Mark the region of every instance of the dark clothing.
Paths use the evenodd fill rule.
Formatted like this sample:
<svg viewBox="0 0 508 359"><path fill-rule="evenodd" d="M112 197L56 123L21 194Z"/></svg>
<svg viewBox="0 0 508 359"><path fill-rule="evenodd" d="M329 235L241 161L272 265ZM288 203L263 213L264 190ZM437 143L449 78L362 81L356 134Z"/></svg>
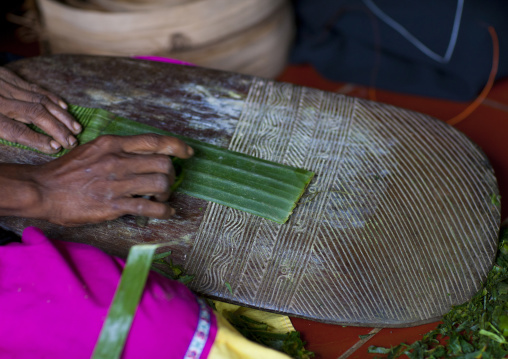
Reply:
<svg viewBox="0 0 508 359"><path fill-rule="evenodd" d="M508 63L506 59L508 47L508 2L504 0L460 0L456 1L428 0L407 0L402 2L398 0L295 0L298 25L298 34L292 57L292 63L310 63L323 75L331 80L369 85L392 91L458 100L469 100L477 96L486 83L492 67L493 46L487 27L493 25L499 38L500 52L498 78L508 75Z"/></svg>
<svg viewBox="0 0 508 359"><path fill-rule="evenodd" d="M0 246L3 245L13 242L21 242L21 238L16 233L6 230L1 227L0 228Z"/></svg>

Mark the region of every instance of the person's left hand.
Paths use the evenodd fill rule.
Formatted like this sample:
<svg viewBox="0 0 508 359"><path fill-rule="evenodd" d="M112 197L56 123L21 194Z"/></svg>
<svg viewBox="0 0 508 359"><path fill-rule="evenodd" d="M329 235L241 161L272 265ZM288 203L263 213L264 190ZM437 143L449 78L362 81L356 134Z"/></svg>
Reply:
<svg viewBox="0 0 508 359"><path fill-rule="evenodd" d="M62 147L69 149L77 145L76 135L81 132L81 125L66 111L67 106L62 99L34 84L30 84L5 68L0 67L0 137L9 141L19 143L49 154L59 152ZM24 124L33 124L45 132L48 136L35 132Z"/></svg>

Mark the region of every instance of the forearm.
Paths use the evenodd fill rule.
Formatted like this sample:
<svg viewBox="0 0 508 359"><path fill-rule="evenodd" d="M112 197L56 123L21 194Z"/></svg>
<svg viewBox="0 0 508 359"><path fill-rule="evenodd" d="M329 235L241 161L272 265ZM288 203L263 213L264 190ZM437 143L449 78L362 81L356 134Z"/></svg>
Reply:
<svg viewBox="0 0 508 359"><path fill-rule="evenodd" d="M33 218L38 217L38 211L40 207L41 196L37 188L36 182L32 179L31 172L34 166L17 164L0 164L0 216L16 216Z"/></svg>

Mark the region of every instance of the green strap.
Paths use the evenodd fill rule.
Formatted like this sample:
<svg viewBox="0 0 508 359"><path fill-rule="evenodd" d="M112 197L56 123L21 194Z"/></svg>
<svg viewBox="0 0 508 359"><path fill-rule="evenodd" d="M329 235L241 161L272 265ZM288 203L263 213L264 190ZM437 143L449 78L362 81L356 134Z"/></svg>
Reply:
<svg viewBox="0 0 508 359"><path fill-rule="evenodd" d="M83 127L83 131L77 137L80 144L88 142L101 135L133 135L151 133L173 136L183 140L194 149L195 154L191 159L185 160L174 159L175 166L181 171L180 176L181 181L175 191L195 197L254 214L281 224L286 222L315 173L309 171L279 164L225 149L117 116L105 110L88 108L70 105L68 110ZM0 142L22 148L28 147L12 143L1 139ZM63 150L55 156L64 155L69 150Z"/></svg>

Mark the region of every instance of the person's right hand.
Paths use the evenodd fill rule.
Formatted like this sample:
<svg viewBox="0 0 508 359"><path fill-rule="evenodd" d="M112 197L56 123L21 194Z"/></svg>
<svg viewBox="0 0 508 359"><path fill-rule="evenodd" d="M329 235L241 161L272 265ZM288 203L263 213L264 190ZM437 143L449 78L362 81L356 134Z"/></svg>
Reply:
<svg viewBox="0 0 508 359"><path fill-rule="evenodd" d="M35 166L23 166L21 172L18 167L17 175L34 183L39 197L31 212L24 216L44 219L57 224L68 226L95 223L116 218L126 214L164 219L174 215L174 209L164 202L169 198L171 186L175 179L175 173L169 155L185 159L192 156L194 150L177 138L152 134L131 136L102 136L93 141L75 148L69 153L46 164ZM137 196L152 196L154 200L145 199Z"/></svg>
<svg viewBox="0 0 508 359"><path fill-rule="evenodd" d="M81 132L82 127L67 111L67 106L61 98L38 86L27 82L5 68L0 67L0 138L36 149L42 152L51 154L59 152L62 147L69 149L77 145L76 135ZM31 130L26 124L33 124L44 131L46 135Z"/></svg>

